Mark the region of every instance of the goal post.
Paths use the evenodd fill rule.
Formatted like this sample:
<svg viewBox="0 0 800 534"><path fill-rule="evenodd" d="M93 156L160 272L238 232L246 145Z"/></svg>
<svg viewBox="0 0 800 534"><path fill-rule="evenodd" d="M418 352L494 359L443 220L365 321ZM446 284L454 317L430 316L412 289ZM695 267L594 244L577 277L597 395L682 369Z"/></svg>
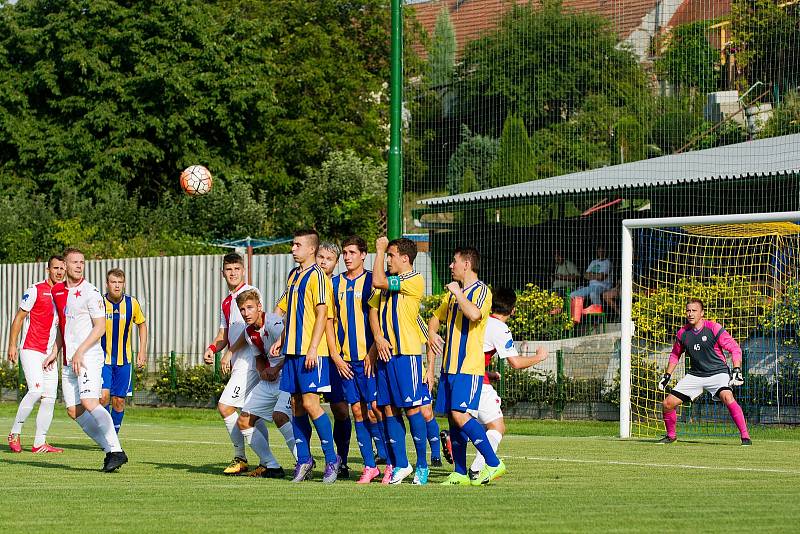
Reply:
<svg viewBox="0 0 800 534"><path fill-rule="evenodd" d="M658 310L651 312L655 321L660 321L661 331L669 331L673 335L683 324L674 312L677 301L695 295L690 292L705 292L712 296L734 286L742 301L729 298L724 302L732 309L724 313L736 316L732 320L744 332L769 327L767 308L779 305L798 274L797 257L800 253L800 227L792 223L800 222L800 211L785 212L640 219L625 219L622 224L622 266L620 289L621 311L620 376L620 438L651 434L660 422L654 371L663 372L664 351L672 344L667 334L654 339L638 333L633 317L634 304L642 318L642 302L658 295ZM650 241L637 252L633 234L637 232L663 232L664 236L646 236ZM670 297L673 315L662 313ZM646 402L640 402L643 388L648 390ZM677 324L665 326L669 319L663 316L673 317ZM636 398L632 398L634 378L636 382ZM634 426L641 430L643 424L645 433L633 432ZM740 310L751 305L753 310ZM777 362L774 377L778 377Z"/></svg>

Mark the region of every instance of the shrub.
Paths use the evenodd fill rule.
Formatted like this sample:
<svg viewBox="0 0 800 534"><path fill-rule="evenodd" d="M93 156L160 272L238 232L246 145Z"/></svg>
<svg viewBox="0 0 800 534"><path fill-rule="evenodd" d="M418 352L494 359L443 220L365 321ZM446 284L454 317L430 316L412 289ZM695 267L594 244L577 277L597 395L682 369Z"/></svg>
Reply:
<svg viewBox="0 0 800 534"><path fill-rule="evenodd" d="M24 383L19 382L18 370L17 366L12 364L6 360L1 362L0 363L0 391L11 390L17 390L18 387L23 388L25 387Z"/></svg>
<svg viewBox="0 0 800 534"><path fill-rule="evenodd" d="M574 326L562 296L530 283L525 286L525 289L517 294L516 310L508 322L509 328L517 340L542 340L561 339L565 331Z"/></svg>
<svg viewBox="0 0 800 534"><path fill-rule="evenodd" d="M181 402L204 404L208 403L212 398L216 401L227 383L227 377L215 382L213 367L202 365L189 367L176 363L174 371L176 377L173 379L169 358L162 358L159 364L158 376L150 389L159 399L163 403L175 404Z"/></svg>

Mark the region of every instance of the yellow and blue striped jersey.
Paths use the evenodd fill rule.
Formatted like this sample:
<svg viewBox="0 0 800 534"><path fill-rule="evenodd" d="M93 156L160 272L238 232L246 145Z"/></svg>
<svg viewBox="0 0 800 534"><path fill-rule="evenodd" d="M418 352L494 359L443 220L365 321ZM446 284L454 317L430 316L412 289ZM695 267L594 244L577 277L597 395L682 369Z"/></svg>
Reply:
<svg viewBox="0 0 800 534"><path fill-rule="evenodd" d="M483 340L487 322L491 311L492 296L489 287L479 280L463 290L464 296L481 310L481 318L477 321L471 321L464 316L455 298L452 294L444 300L434 314L446 326L446 332L442 366L442 370L449 374L460 374L481 375L485 374L485 358L483 348Z"/></svg>
<svg viewBox="0 0 800 534"><path fill-rule="evenodd" d="M419 321L420 304L424 293L424 279L421 274L415 271L410 271L396 276L399 280L399 290L374 290L368 304L377 309L381 328L384 336L392 346L394 355L421 355L423 341Z"/></svg>
<svg viewBox="0 0 800 534"><path fill-rule="evenodd" d="M351 280L343 273L336 276L332 281L335 300L335 328L342 356L345 361L362 361L375 341L369 323L369 306L368 302L372 292L372 272L364 271L361 275Z"/></svg>
<svg viewBox="0 0 800 534"><path fill-rule="evenodd" d="M305 356L309 349L316 320L316 314L317 306L323 304L328 307L327 317L331 317L330 311L332 291L331 281L320 267L315 264L303 270L298 266L290 272L287 281L287 289L278 301L278 307L286 314L285 323L285 333L282 351L284 355ZM329 351L324 333L317 348L317 356L329 356Z"/></svg>
<svg viewBox="0 0 800 534"><path fill-rule="evenodd" d="M123 365L130 363L133 355L131 342L134 324L139 325L145 322L145 318L138 300L130 295L123 295L119 303L114 303L105 295L104 300L106 312L106 333L101 339L101 345L104 351L106 364Z"/></svg>

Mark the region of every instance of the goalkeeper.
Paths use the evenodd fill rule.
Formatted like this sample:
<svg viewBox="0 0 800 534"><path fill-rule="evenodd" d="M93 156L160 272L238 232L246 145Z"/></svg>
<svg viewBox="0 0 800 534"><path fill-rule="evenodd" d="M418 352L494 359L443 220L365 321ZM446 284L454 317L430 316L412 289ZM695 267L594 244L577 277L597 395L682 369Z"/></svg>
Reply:
<svg viewBox="0 0 800 534"><path fill-rule="evenodd" d="M741 369L742 351L738 344L720 324L704 319L704 304L699 298L691 298L686 305L687 324L678 330L666 371L657 385L662 392L669 383L673 372L682 354L686 353L690 361L690 368L663 401L663 416L667 434L658 443L671 443L676 441L677 408L681 403L692 401L701 395L704 390L709 392L714 400L721 400L727 407L740 433L742 445L752 445L745 419L741 408L735 399L731 387L743 385L743 378ZM730 353L733 364L732 375L728 368L726 357L723 351Z"/></svg>

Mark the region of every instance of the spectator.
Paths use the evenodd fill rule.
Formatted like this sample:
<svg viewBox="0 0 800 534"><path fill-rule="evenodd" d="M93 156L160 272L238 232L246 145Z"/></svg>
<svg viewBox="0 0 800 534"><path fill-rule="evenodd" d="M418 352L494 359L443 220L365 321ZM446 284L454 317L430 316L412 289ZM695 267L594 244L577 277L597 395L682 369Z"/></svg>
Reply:
<svg viewBox="0 0 800 534"><path fill-rule="evenodd" d="M561 250L554 250L554 256L556 267L553 277L553 282L551 287L552 291L564 296L570 293L575 287L580 278L580 274L574 263L565 258Z"/></svg>
<svg viewBox="0 0 800 534"><path fill-rule="evenodd" d="M590 302L598 311L602 310L602 294L606 291L610 290L613 286L611 275L611 262L606 256L606 251L604 245L598 245L596 251L596 258L589 264L584 275L584 279L588 281L588 285L579 288L571 292L570 296L573 300L577 298L581 298L581 307L586 296L590 296ZM580 322L580 316L576 319Z"/></svg>

